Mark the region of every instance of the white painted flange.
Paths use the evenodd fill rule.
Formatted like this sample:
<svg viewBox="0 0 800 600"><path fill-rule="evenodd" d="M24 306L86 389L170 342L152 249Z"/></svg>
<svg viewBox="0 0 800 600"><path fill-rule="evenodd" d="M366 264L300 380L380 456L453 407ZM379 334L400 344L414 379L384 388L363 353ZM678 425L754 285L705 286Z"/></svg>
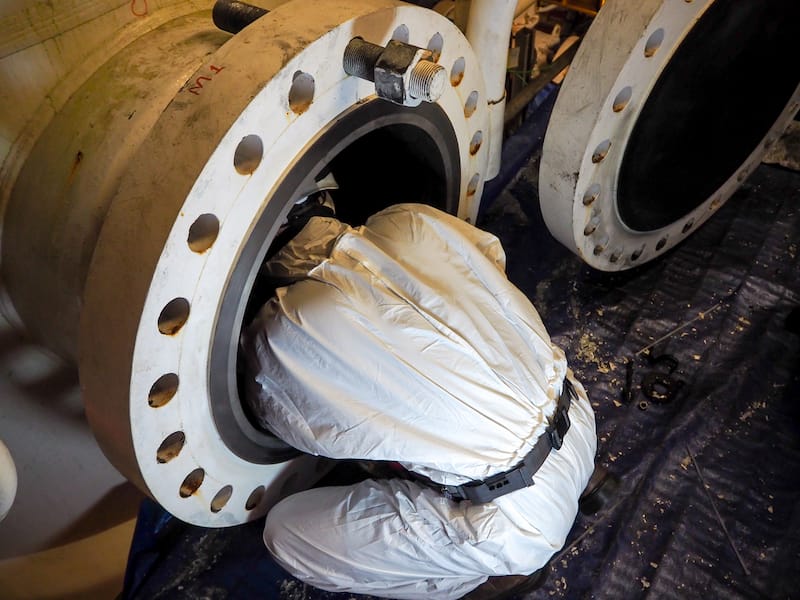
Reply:
<svg viewBox="0 0 800 600"><path fill-rule="evenodd" d="M654 259L692 233L726 201L758 164L766 148L774 141L797 111L800 92L798 85L777 119L745 159L717 189L690 211L665 226L650 231L634 231L621 220L617 201L622 161L637 120L657 81L684 40L715 0L643 0L639 2L609 0L598 14L573 61L552 113L544 143L540 171L539 195L543 217L553 236L593 267L607 271L625 270Z"/></svg>
<svg viewBox="0 0 800 600"><path fill-rule="evenodd" d="M395 35L407 36L411 45L442 45L439 61L452 76L438 103L455 131L461 175L458 216L475 219L485 174L486 150L477 143L488 124L484 95L482 75L469 45L457 28L434 12L387 0L321 1L310 12L305 2L289 2L247 27L212 55L167 108L135 157L134 166L125 176L103 226L88 277L81 320L80 373L89 420L106 455L125 474L173 514L190 523L211 527L235 525L261 516L280 497L309 485L320 475L317 458L306 456L271 465L244 460L227 446L213 419L210 392L212 348L225 291L262 214L276 214L259 250L262 258L291 204L275 205L274 194L287 173L319 136L352 108L376 101L373 84L345 74L341 65L345 46L355 35L382 46Z"/></svg>
<svg viewBox="0 0 800 600"><path fill-rule="evenodd" d="M0 521L3 520L10 510L16 496L18 482L16 469L14 461L6 445L0 439Z"/></svg>

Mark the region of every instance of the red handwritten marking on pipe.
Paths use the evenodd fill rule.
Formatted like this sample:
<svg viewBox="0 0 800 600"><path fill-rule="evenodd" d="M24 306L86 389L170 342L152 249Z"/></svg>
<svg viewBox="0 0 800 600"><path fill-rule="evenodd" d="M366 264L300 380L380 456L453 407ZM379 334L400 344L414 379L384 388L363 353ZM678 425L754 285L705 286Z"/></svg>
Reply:
<svg viewBox="0 0 800 600"><path fill-rule="evenodd" d="M202 75L196 78L194 83L195 84L188 88L189 92L195 95L200 95L200 93L203 88L203 81L211 82L214 75L218 74L226 67L218 67L214 65L210 65L208 70L212 71L210 75Z"/></svg>
<svg viewBox="0 0 800 600"><path fill-rule="evenodd" d="M131 0L130 5L130 10L133 15L137 17L143 17L148 15L148 9L147 0L136 0ZM143 9L137 10L136 6L139 1L143 4Z"/></svg>
<svg viewBox="0 0 800 600"><path fill-rule="evenodd" d="M211 77L201 76L195 79L195 85L189 88L188 91L198 96L203 87L203 81L212 81Z"/></svg>

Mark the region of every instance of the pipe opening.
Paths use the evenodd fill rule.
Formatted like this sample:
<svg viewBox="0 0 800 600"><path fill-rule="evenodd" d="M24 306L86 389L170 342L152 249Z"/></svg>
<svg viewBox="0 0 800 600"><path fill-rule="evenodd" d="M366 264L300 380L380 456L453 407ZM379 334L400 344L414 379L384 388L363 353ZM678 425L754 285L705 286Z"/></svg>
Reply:
<svg viewBox="0 0 800 600"><path fill-rule="evenodd" d="M655 231L680 219L704 203L740 168L775 123L791 99L800 80L800 62L788 58L796 55L796 27L800 19L800 4L774 0L743 2L735 0L718 0L710 6L673 54L646 101L625 149L619 175L617 205L620 218L631 230L643 232Z"/></svg>
<svg viewBox="0 0 800 600"><path fill-rule="evenodd" d="M231 450L244 459L256 463L278 463L299 453L261 427L244 399L243 360L238 345L240 333L274 292L275 284L258 277L257 273L265 257L277 251L276 234L289 208L328 174L334 175L338 188L330 191L338 219L353 226L361 225L373 214L394 204L409 202L425 203L453 213L457 209L461 180L458 145L453 128L442 109L434 104L425 104L413 109L379 101L373 101L351 109L328 127L296 162L265 206L235 268L223 297L212 346L209 388L214 419L219 433Z"/></svg>

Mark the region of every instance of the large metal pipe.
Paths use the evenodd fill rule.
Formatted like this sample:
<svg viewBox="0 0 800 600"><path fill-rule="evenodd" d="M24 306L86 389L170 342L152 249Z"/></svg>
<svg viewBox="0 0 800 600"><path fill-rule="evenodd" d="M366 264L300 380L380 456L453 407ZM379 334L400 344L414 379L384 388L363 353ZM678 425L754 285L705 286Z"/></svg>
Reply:
<svg viewBox="0 0 800 600"><path fill-rule="evenodd" d="M629 269L655 259L692 233L722 206L760 162L765 151L775 141L800 107L800 62L783 60L796 54L797 24L800 20L800 5L781 0L685 2L645 0L635 3L608 0L599 11L576 54L553 109L543 147L539 181L539 199L545 223L555 237L593 267L609 271ZM753 73L759 73L759 84L754 84Z"/></svg>
<svg viewBox="0 0 800 600"><path fill-rule="evenodd" d="M311 15L302 1L285 3L232 36L215 29L207 12L169 21L141 36L114 55L73 92L37 139L17 177L2 181L11 191L4 215L0 267L12 304L29 331L40 341L79 366L82 396L90 424L105 455L125 476L179 517L198 524L224 526L255 518L280 496L308 485L324 470L324 461L307 456L286 460L284 444L249 421L239 400L236 373L238 338L258 267L281 222L302 190L309 190L339 156L377 132L396 132L398 141L392 163L409 182L424 183L423 170L435 171L434 198L464 218L475 218L486 172L487 108L471 99L486 96L479 63L460 30L434 12L392 0L320 0ZM439 46L439 62L451 75L438 102L413 109L375 99L373 85L343 72L343 49L356 34L379 46L400 35L417 47ZM420 156L419 161L397 160L403 154Z"/></svg>
<svg viewBox="0 0 800 600"><path fill-rule="evenodd" d="M486 84L487 96L484 100L488 106L490 123L488 136L489 156L486 179L492 179L498 174L500 167L504 122L505 100L505 86L511 25L515 16L517 0L474 0L471 4L466 32L466 36L480 60L480 65Z"/></svg>
<svg viewBox="0 0 800 600"><path fill-rule="evenodd" d="M77 363L78 327L87 272L104 219L124 173L136 168L134 155L164 110L209 54L231 37L213 27L205 12L173 20L143 35L107 61L71 97L39 137L15 182L2 218L3 235L0 262L3 283L17 314L35 339L72 362ZM200 78L195 84L199 91L208 82Z"/></svg>

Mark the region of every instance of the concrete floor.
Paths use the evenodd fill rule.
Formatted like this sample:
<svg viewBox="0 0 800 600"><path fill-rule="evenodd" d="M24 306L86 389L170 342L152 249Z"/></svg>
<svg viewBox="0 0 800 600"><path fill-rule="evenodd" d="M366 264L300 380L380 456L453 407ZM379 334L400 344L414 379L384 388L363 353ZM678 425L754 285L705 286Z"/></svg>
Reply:
<svg viewBox="0 0 800 600"><path fill-rule="evenodd" d="M75 368L65 364L12 329L4 319L0 321L0 437L13 455L18 474L18 489L16 499L8 515L0 524L0 595L3 599L24 598L114 597L120 591L135 518L142 495L110 465L97 446L84 416Z"/></svg>

